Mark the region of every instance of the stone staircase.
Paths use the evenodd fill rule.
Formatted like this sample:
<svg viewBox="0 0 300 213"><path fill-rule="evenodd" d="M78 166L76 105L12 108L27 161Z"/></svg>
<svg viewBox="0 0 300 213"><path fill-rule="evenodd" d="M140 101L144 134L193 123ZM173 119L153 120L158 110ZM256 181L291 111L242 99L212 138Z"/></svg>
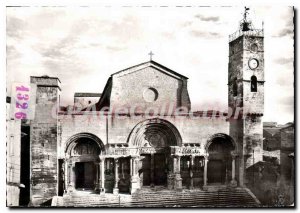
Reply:
<svg viewBox="0 0 300 213"><path fill-rule="evenodd" d="M236 188L232 189L228 188L227 189L211 190L207 191L199 190L184 190L180 192L178 191L163 189L143 189L131 195L127 194L121 194L117 195L109 194L102 195L90 193L73 193L69 195L64 195L61 200L57 206L74 207L259 207L259 202L249 189L241 188Z"/></svg>

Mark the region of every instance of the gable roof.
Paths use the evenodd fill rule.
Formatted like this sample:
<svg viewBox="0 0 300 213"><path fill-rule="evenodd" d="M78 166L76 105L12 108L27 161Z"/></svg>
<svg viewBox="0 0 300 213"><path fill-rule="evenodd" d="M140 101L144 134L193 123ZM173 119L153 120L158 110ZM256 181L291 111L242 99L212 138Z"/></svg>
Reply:
<svg viewBox="0 0 300 213"><path fill-rule="evenodd" d="M96 107L96 111L100 111L103 107L109 107L110 105L110 98L112 86L112 82L113 76L117 76L120 75L120 76L132 73L147 67L153 67L170 76L187 79L189 78L176 72L152 60L146 62L130 67L114 73L109 78L98 102L94 104ZM86 108L81 111L85 111L89 109L88 108Z"/></svg>
<svg viewBox="0 0 300 213"><path fill-rule="evenodd" d="M176 72L156 62L152 60L149 61L145 62L128 68L121 70L112 74L111 76L115 76L124 74L128 74L139 70L143 68L149 67L153 67L156 68L161 71L165 73L174 77L182 78L187 79L189 78Z"/></svg>
<svg viewBox="0 0 300 213"><path fill-rule="evenodd" d="M268 133L272 136L273 136L278 133L280 132L281 128L276 127L270 128L265 128L267 127L263 128L263 132L264 131Z"/></svg>

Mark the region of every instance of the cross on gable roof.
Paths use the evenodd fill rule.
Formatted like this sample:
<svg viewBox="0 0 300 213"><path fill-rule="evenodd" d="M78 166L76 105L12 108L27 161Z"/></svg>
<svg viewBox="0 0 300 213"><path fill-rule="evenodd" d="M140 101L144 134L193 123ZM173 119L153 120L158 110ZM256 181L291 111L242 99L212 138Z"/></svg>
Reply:
<svg viewBox="0 0 300 213"><path fill-rule="evenodd" d="M153 67L159 70L164 73L174 77L177 78L183 78L187 79L189 78L176 72L156 62L152 60L127 68L112 74L111 76L119 76L126 75L144 68L149 67Z"/></svg>

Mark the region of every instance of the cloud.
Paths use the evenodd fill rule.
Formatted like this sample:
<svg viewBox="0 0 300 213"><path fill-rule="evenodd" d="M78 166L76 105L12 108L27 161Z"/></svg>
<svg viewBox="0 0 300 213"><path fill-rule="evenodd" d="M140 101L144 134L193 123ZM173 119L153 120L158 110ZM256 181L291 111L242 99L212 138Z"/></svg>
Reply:
<svg viewBox="0 0 300 213"><path fill-rule="evenodd" d="M293 86L294 80L293 82L293 78L286 78L286 76L283 76L281 77L276 80L276 84L279 84L281 86Z"/></svg>
<svg viewBox="0 0 300 213"><path fill-rule="evenodd" d="M278 64L283 65L287 64L292 63L294 62L294 58L292 57L288 58L278 58L273 61Z"/></svg>
<svg viewBox="0 0 300 213"><path fill-rule="evenodd" d="M69 57L71 58L65 58L64 60L48 58L43 60L43 65L47 73L51 76L57 76L62 79L74 78L74 74L76 73L76 79L79 79L84 76L89 72L89 67L83 62L81 62L79 58L73 57Z"/></svg>
<svg viewBox="0 0 300 213"><path fill-rule="evenodd" d="M281 97L280 100L280 104L286 106L294 106L294 96L287 96L285 97Z"/></svg>
<svg viewBox="0 0 300 213"><path fill-rule="evenodd" d="M22 56L22 54L14 47L16 46L11 45L7 45L6 48L6 55L9 60L13 60L18 58Z"/></svg>
<svg viewBox="0 0 300 213"><path fill-rule="evenodd" d="M216 32L210 32L198 30L194 30L190 31L190 33L192 36L206 38L210 39L217 38L221 37L221 34Z"/></svg>
<svg viewBox="0 0 300 213"><path fill-rule="evenodd" d="M68 57L72 56L75 51L76 46L80 40L81 36L87 32L89 28L89 25L83 20L79 20L79 21L72 25L67 34L67 35L62 38L58 39L53 39L53 43L52 41L48 46L44 47L39 44L34 46L35 49L44 57L48 58L64 60Z"/></svg>
<svg viewBox="0 0 300 213"><path fill-rule="evenodd" d="M77 39L77 36L73 34L74 35L70 35L62 39L56 43L48 47L37 47L37 49L43 57L52 58L64 58L68 56L68 50L73 48L71 47L76 43Z"/></svg>
<svg viewBox="0 0 300 213"><path fill-rule="evenodd" d="M288 27L289 28L285 28L279 31L277 34L273 35L273 37L279 37L290 36L294 36L294 30L292 28Z"/></svg>
<svg viewBox="0 0 300 213"><path fill-rule="evenodd" d="M194 23L190 21L187 21L183 23L182 22L181 27L185 28L183 27L188 27L192 25Z"/></svg>
<svg viewBox="0 0 300 213"><path fill-rule="evenodd" d="M7 72L11 78L6 78L13 82L18 75L18 79L29 79L29 75L41 75L58 76L62 82L62 102L71 104L73 100L73 92L78 91L101 92L109 75L113 72L139 63L148 57L147 53L152 49L155 53L155 60L191 78L188 85L193 108L200 110L202 103L207 103L210 107L219 101L218 105L227 106L227 91L228 35L235 31L241 17L240 10L233 7L225 8L175 8L171 10L152 8L103 8L99 7L73 8L37 7L33 8L22 8L8 9L7 18ZM289 121L293 115L290 98L293 94L293 25L291 8L260 8L258 19L265 20L265 38L266 78L266 110L267 118L285 122ZM273 51L275 45L279 51ZM275 119L274 114L281 115ZM279 95L272 99L273 94ZM205 92L209 88L209 93Z"/></svg>
<svg viewBox="0 0 300 213"><path fill-rule="evenodd" d="M7 18L7 22L6 27L7 25L6 32L6 33L8 37L20 39L23 38L24 34L24 30L26 27L27 23L21 19L12 16L8 16Z"/></svg>
<svg viewBox="0 0 300 213"><path fill-rule="evenodd" d="M200 14L194 16L197 17L195 18L202 20L200 21L213 22L218 22L220 19L220 17L216 16L204 16Z"/></svg>
<svg viewBox="0 0 300 213"><path fill-rule="evenodd" d="M280 30L274 34L273 37L279 37L290 36L294 36L294 25L293 18L292 14L294 13L293 10L291 10L280 16L281 20L284 20L284 22L280 24L284 25L281 27L276 27Z"/></svg>
<svg viewBox="0 0 300 213"><path fill-rule="evenodd" d="M105 47L110 51L116 52L124 50L128 49L127 48L118 46L112 46L109 45Z"/></svg>

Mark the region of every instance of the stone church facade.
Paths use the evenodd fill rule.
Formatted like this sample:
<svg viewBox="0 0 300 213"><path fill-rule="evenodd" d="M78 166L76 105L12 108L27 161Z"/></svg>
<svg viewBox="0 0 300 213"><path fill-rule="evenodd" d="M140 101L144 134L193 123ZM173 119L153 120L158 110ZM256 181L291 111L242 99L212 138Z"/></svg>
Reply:
<svg viewBox="0 0 300 213"><path fill-rule="evenodd" d="M59 78L45 76L31 77L31 82L37 86L35 117L30 123L30 168L31 172L30 197L32 205L40 205L55 196L62 196L76 191L87 190L102 194L134 193L144 188L163 187L173 190L179 191L185 188L207 190L211 187L247 187L248 177L247 168L262 160L262 146L263 136L262 120L264 109L264 57L263 30L247 31L241 30L230 36L229 49L228 82L228 113L205 111L191 112L191 104L187 88L188 78L152 60L123 70L111 75L98 101L82 108L81 110L61 111L59 105L61 91Z"/></svg>

